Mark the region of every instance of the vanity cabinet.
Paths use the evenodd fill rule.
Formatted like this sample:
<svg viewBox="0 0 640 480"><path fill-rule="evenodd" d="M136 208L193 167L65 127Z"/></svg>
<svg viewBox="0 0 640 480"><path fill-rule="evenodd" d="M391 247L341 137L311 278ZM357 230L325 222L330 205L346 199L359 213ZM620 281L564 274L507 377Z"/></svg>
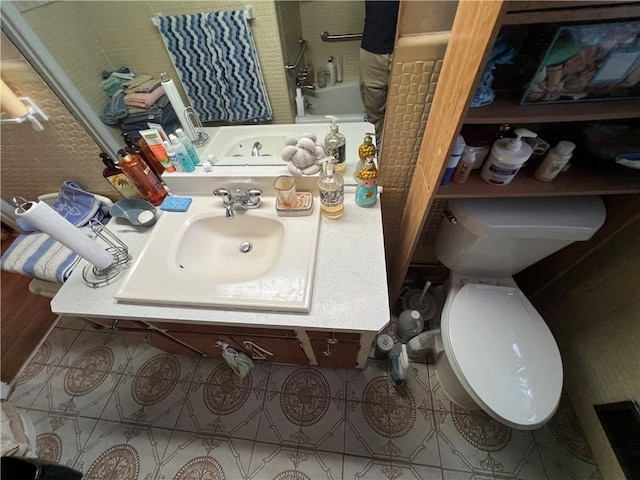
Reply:
<svg viewBox="0 0 640 480"><path fill-rule="evenodd" d="M313 331L307 330L306 333L309 339L317 364L324 367L346 367L353 368L357 365L360 348L361 335L356 333L338 333L322 331Z"/></svg>
<svg viewBox="0 0 640 480"><path fill-rule="evenodd" d="M140 321L123 319L115 319L95 318L85 318L86 321L99 328L100 327L106 328L111 330L128 331L135 331L146 330L150 327L145 323Z"/></svg>
<svg viewBox="0 0 640 480"><path fill-rule="evenodd" d="M524 171L520 172L510 184L503 186L493 186L481 180L478 170L473 171L466 183L439 186L447 156L463 124L500 124L565 123L598 120L637 118L640 111L640 100L617 100L567 104L521 105L506 93L496 92L496 101L484 107L470 108L470 104L501 26L546 23L595 22L603 20L624 20L639 16L640 1L605 2L539 2L535 1L491 2L460 1L458 6L448 46L424 133L418 159L405 206L399 242L389 260L390 304L397 300L417 243L435 199L459 198L634 194L640 193L640 176L635 172L616 171L608 172L594 171L574 160L572 168L549 183L537 181ZM429 2L425 2L424 9L429 8Z"/></svg>

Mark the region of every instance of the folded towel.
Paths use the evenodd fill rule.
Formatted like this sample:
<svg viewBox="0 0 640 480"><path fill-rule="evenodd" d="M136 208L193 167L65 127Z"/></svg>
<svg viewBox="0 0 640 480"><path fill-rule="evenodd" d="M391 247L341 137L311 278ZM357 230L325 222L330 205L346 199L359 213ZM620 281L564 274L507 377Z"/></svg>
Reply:
<svg viewBox="0 0 640 480"><path fill-rule="evenodd" d="M58 283L64 283L81 257L45 233L20 234L2 256L1 265L3 270L35 277L42 280ZM82 227L86 229L91 233L90 227Z"/></svg>
<svg viewBox="0 0 640 480"><path fill-rule="evenodd" d="M126 93L149 93L156 89L160 85L160 81L154 78L150 75L145 74L141 74L131 80L125 85L125 89Z"/></svg>
<svg viewBox="0 0 640 480"><path fill-rule="evenodd" d="M130 113L126 103L126 98L124 92L121 90L112 96L110 101L105 106L102 114L99 115L100 119L107 125L114 125L118 123L118 121L124 118Z"/></svg>
<svg viewBox="0 0 640 480"><path fill-rule="evenodd" d="M127 106L144 108L147 109L154 105L165 92L163 87L158 87L150 93L132 93L128 94L124 97L124 101Z"/></svg>

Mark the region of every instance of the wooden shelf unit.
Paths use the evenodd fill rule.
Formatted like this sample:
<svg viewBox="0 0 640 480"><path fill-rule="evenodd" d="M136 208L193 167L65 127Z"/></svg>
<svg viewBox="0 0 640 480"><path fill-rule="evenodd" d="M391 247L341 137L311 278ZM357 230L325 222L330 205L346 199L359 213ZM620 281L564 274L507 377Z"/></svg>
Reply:
<svg viewBox="0 0 640 480"><path fill-rule="evenodd" d="M483 107L470 108L463 122L467 124L534 123L553 123L601 120L608 120L634 118L640 117L640 99L624 99L605 101L598 101L579 103L568 103L521 105L507 92L496 92L496 99L490 104Z"/></svg>
<svg viewBox="0 0 640 480"><path fill-rule="evenodd" d="M509 185L499 186L490 184L481 179L479 170L474 170L464 184L457 184L452 182L444 186L440 186L436 194L436 198L520 197L565 196L628 194L635 194L640 193L640 171L630 169L624 170L606 171L597 171L574 161L570 171L560 173L552 182L544 182L536 180L533 175L536 165L523 167Z"/></svg>
<svg viewBox="0 0 640 480"><path fill-rule="evenodd" d="M503 25L533 24L540 23L592 21L617 20L624 20L640 16L640 3L634 0L600 1L556 1L552 2L546 1L526 1L519 0L511 2L502 22Z"/></svg>

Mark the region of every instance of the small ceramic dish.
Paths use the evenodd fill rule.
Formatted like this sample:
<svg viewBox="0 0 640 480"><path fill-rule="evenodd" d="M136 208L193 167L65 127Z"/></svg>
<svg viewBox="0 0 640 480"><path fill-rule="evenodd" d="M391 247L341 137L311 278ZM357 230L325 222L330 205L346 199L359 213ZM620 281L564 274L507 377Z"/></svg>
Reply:
<svg viewBox="0 0 640 480"><path fill-rule="evenodd" d="M124 199L116 202L109 210L111 216L125 219L135 226L149 227L155 224L157 220L156 209L152 204L144 200L138 199Z"/></svg>

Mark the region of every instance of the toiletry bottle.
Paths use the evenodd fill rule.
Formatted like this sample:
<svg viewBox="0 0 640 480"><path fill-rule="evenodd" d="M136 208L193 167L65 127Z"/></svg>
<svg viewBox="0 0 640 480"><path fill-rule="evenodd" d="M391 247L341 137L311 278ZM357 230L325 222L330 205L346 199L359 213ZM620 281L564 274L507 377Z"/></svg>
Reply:
<svg viewBox="0 0 640 480"><path fill-rule="evenodd" d="M321 211L324 216L330 219L336 219L341 217L344 212L344 180L340 173L335 172L334 163L330 160L326 160L323 165L323 170L319 177L318 184L321 203Z"/></svg>
<svg viewBox="0 0 640 480"><path fill-rule="evenodd" d="M124 148L125 152L130 153L134 153L140 156L143 160L151 169L154 174L161 180L161 176L165 168L160 164L157 166L149 159L147 157L140 147L136 144L128 133L124 133L123 135L126 145ZM161 168L160 173L156 172L156 168ZM158 161L157 160L154 156L154 161Z"/></svg>
<svg viewBox="0 0 640 480"><path fill-rule="evenodd" d="M495 185L506 185L510 183L523 165L524 165L531 155L533 150L531 146L522 140L523 137L537 137L537 134L521 127L515 130L516 138L509 138L507 137L496 140L493 145L489 156L485 162L481 170L481 178L488 183Z"/></svg>
<svg viewBox="0 0 640 480"><path fill-rule="evenodd" d="M357 173L358 183L355 196L355 204L361 207L370 207L376 204L378 193L377 187L378 177L378 170L375 164L374 157L371 156L366 159L364 164Z"/></svg>
<svg viewBox="0 0 640 480"><path fill-rule="evenodd" d="M376 153L376 148L373 142L372 136L376 134L371 133L367 133L364 138L363 143L359 146L358 150L358 154L359 160L354 170L353 175L355 180L358 181L358 173L364 165L365 161L368 157L373 157Z"/></svg>
<svg viewBox="0 0 640 480"><path fill-rule="evenodd" d="M176 170L170 161L163 146L163 139L160 133L157 129L139 130L140 135L144 138L156 157L163 165L168 173Z"/></svg>
<svg viewBox="0 0 640 480"><path fill-rule="evenodd" d="M336 84L337 78L337 72L335 63L333 57L329 56L327 63L328 78L328 82L327 82L329 86L333 86Z"/></svg>
<svg viewBox="0 0 640 480"><path fill-rule="evenodd" d="M163 141L163 145L168 157L176 172L184 172L182 165L178 156L173 148L172 144L167 141Z"/></svg>
<svg viewBox="0 0 640 480"><path fill-rule="evenodd" d="M158 177L162 180L162 174L164 173L165 169L164 165L158 159L149 146L144 138L140 138L137 144L142 153L144 158Z"/></svg>
<svg viewBox="0 0 640 480"><path fill-rule="evenodd" d="M125 174L134 184L141 193L143 197L155 206L159 206L167 195L167 192L162 184L140 156L134 153L128 153L123 150L118 151L120 158L118 165Z"/></svg>
<svg viewBox="0 0 640 480"><path fill-rule="evenodd" d="M451 180L454 174L462 154L466 146L466 144L462 135L458 135L454 145L447 161L446 166L445 172L441 181L440 185L447 185Z"/></svg>
<svg viewBox="0 0 640 480"><path fill-rule="evenodd" d="M175 130L175 134L180 142L183 144L189 155L194 165L198 165L200 163L200 159L192 142L182 129L179 128Z"/></svg>
<svg viewBox="0 0 640 480"><path fill-rule="evenodd" d="M114 160L107 154L103 152L99 154L105 167L102 173L104 177L120 195L125 198L140 198L141 194L134 185L116 164Z"/></svg>
<svg viewBox="0 0 640 480"><path fill-rule="evenodd" d="M303 117L306 115L305 110L304 101L305 103L304 97L302 93L302 91L300 87L296 87L296 113L298 117Z"/></svg>
<svg viewBox="0 0 640 480"><path fill-rule="evenodd" d="M171 134L170 133L169 138L180 163L184 172L190 173L195 171L195 166L185 147L178 139L175 135Z"/></svg>
<svg viewBox="0 0 640 480"><path fill-rule="evenodd" d="M393 355L391 359L391 378L395 386L403 386L406 382L408 371L409 361L406 344L401 344L401 353L397 355Z"/></svg>
<svg viewBox="0 0 640 480"><path fill-rule="evenodd" d="M476 155L475 151L465 148L454 174L452 178L452 182L460 184L465 183L476 161Z"/></svg>
<svg viewBox="0 0 640 480"><path fill-rule="evenodd" d="M571 159L573 151L577 146L573 143L568 141L561 141L547 153L543 160L534 173L534 177L538 180L548 182L552 181Z"/></svg>
<svg viewBox="0 0 640 480"><path fill-rule="evenodd" d="M327 115L324 117L332 120L332 124L330 126L330 130L324 141L324 148L327 156L333 156L335 160L335 171L344 171L345 167L346 153L346 139L339 131L338 126L336 123L337 118L334 116Z"/></svg>

